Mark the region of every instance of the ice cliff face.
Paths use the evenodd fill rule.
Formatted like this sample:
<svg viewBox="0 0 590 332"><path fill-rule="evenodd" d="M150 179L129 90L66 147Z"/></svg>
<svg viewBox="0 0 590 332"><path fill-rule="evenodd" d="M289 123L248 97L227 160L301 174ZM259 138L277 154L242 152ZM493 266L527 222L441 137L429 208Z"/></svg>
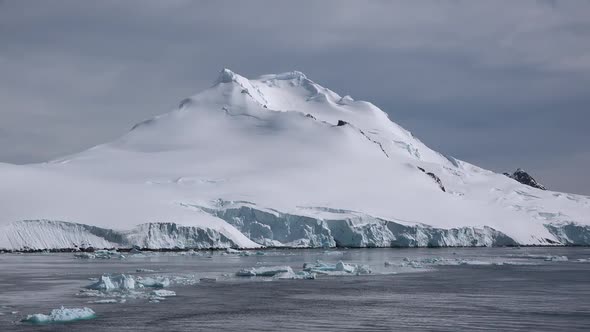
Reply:
<svg viewBox="0 0 590 332"><path fill-rule="evenodd" d="M410 133L390 120L387 114L371 103L340 95L314 82L300 72L266 75L250 80L224 68L211 88L181 101L176 110L139 123L121 138L77 154L42 164L20 165L0 164L0 248L21 250L86 247L207 248L273 246L311 247L333 247L482 246L528 244L590 244L589 227L590 198L583 196L541 190L431 150Z"/></svg>

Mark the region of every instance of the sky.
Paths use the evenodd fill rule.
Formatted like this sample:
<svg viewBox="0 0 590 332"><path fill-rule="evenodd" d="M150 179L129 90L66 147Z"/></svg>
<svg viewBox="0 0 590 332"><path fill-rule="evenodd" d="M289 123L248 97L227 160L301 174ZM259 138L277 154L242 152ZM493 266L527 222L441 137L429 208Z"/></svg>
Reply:
<svg viewBox="0 0 590 332"><path fill-rule="evenodd" d="M389 114L390 119L409 130L431 148L488 169L501 172L524 168L550 189L590 195L590 1L344 1L187 1L183 0L69 1L0 0L0 161L19 164L46 161L121 137L136 123L175 108L180 100L210 86L224 66L246 77L296 70L304 72L308 78L339 93L374 103Z"/></svg>

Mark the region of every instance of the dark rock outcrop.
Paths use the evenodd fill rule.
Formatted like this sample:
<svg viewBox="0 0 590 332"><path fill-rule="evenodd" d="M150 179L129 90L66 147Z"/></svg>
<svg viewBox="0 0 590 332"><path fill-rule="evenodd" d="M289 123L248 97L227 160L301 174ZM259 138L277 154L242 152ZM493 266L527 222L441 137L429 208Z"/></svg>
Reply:
<svg viewBox="0 0 590 332"><path fill-rule="evenodd" d="M520 168L518 168L513 174L505 173L504 174L504 175L513 179L521 183L529 186L532 187L543 190L547 190L546 187L539 183L529 174L525 171Z"/></svg>
<svg viewBox="0 0 590 332"><path fill-rule="evenodd" d="M440 189L444 192L446 192L446 190L442 182L438 176L431 172L427 172L424 168L417 166L418 169L426 174L432 178L438 185Z"/></svg>

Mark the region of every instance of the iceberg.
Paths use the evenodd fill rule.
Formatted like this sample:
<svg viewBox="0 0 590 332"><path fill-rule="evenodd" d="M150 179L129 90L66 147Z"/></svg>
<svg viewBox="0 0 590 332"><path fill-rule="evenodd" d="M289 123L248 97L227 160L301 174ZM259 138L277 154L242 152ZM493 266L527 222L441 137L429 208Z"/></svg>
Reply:
<svg viewBox="0 0 590 332"><path fill-rule="evenodd" d="M150 277L137 277L137 282L145 287L162 288L168 287L170 286L170 282L169 278L165 277L154 278Z"/></svg>
<svg viewBox="0 0 590 332"><path fill-rule="evenodd" d="M562 262L568 261L568 257L566 256L547 256L545 259L545 261L549 261Z"/></svg>
<svg viewBox="0 0 590 332"><path fill-rule="evenodd" d="M545 255L537 254L513 254L508 256L509 257L519 258L532 259L538 259L548 261L568 261L568 257L566 256Z"/></svg>
<svg viewBox="0 0 590 332"><path fill-rule="evenodd" d="M319 274L328 275L356 275L371 274L372 270L366 265L345 263L341 261L335 264L319 262L321 261L317 261L316 263L305 263L303 267L303 271Z"/></svg>
<svg viewBox="0 0 590 332"><path fill-rule="evenodd" d="M95 312L91 309L86 307L82 308L66 308L62 306L60 309L53 309L49 315L43 314L35 314L29 315L24 319L22 321L27 323L38 324L63 323L96 318Z"/></svg>
<svg viewBox="0 0 590 332"><path fill-rule="evenodd" d="M97 282L90 285L85 288L89 289L102 291L125 290L132 290L136 288L136 284L135 279L131 276L123 274L118 275L102 275Z"/></svg>
<svg viewBox="0 0 590 332"><path fill-rule="evenodd" d="M99 300L91 301L88 303L99 304L112 304L117 303L119 302L115 299L103 299Z"/></svg>
<svg viewBox="0 0 590 332"><path fill-rule="evenodd" d="M288 272L282 272L277 274L272 278L286 280L284 279L297 280L311 280L316 279L316 274L311 272L305 271L301 271L295 272L292 271Z"/></svg>
<svg viewBox="0 0 590 332"><path fill-rule="evenodd" d="M167 297L171 297L176 296L176 293L173 291L161 289L151 291L151 295L149 299L151 303L152 302L156 303L163 300Z"/></svg>
<svg viewBox="0 0 590 332"><path fill-rule="evenodd" d="M116 251L104 250L98 250L90 254L89 252L75 253L74 256L75 258L84 259L122 259L126 258L126 256Z"/></svg>
<svg viewBox="0 0 590 332"><path fill-rule="evenodd" d="M156 290L152 291L152 294L156 296L163 297L167 297L176 296L176 293L173 291L169 290L159 289L160 290Z"/></svg>
<svg viewBox="0 0 590 332"><path fill-rule="evenodd" d="M269 267L259 267L246 269L242 269L236 272L236 276L243 276L247 277L258 276L271 277L281 273L293 273L292 267L287 266L273 266Z"/></svg>

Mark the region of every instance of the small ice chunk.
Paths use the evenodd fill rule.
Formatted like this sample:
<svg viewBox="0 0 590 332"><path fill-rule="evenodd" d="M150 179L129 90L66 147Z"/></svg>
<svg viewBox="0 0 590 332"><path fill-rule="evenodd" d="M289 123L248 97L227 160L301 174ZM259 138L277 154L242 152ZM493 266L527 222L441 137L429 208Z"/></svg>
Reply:
<svg viewBox="0 0 590 332"><path fill-rule="evenodd" d="M96 290L106 291L119 290L124 290L135 289L136 282L132 276L122 274L120 275L105 275L101 276L97 282L86 287L86 288Z"/></svg>
<svg viewBox="0 0 590 332"><path fill-rule="evenodd" d="M276 274L288 272L293 272L292 268L288 266L273 266L269 267L258 267L246 269L242 269L237 272L235 276L264 276L271 277L276 275Z"/></svg>
<svg viewBox="0 0 590 332"><path fill-rule="evenodd" d="M176 293L173 291L163 289L160 289L152 291L152 295L162 298L176 296Z"/></svg>
<svg viewBox="0 0 590 332"><path fill-rule="evenodd" d="M102 299L100 300L91 301L88 303L99 304L111 304L119 302L115 299Z"/></svg>
<svg viewBox="0 0 590 332"><path fill-rule="evenodd" d="M164 277L156 278L148 277L144 277L142 278L137 280L138 282L139 283L145 287L163 288L171 286L170 285L170 281L168 278Z"/></svg>
<svg viewBox="0 0 590 332"><path fill-rule="evenodd" d="M546 255L530 254L526 254L520 255L512 254L514 255L509 255L509 257L517 258L538 259L542 259L546 261L568 261L568 257L566 256L560 256Z"/></svg>
<svg viewBox="0 0 590 332"><path fill-rule="evenodd" d="M283 272L278 274L273 277L276 279L302 279L311 280L316 278L316 274L311 272L303 271L296 272L290 271L292 272Z"/></svg>
<svg viewBox="0 0 590 332"><path fill-rule="evenodd" d="M93 259L95 258L94 254L83 252L81 253L75 253L74 256L75 258L82 259Z"/></svg>
<svg viewBox="0 0 590 332"><path fill-rule="evenodd" d="M355 264L345 263L341 261L335 264L325 263L319 261L313 264L305 263L303 269L304 271L311 272L319 274L332 275L348 275L352 274L354 275L371 274L372 272L370 268L366 265Z"/></svg>
<svg viewBox="0 0 590 332"><path fill-rule="evenodd" d="M86 307L82 308L66 308L62 306L60 309L53 309L49 315L41 314L35 314L29 315L22 321L34 324L41 324L60 323L91 319L96 318L95 312L91 309Z"/></svg>
<svg viewBox="0 0 590 332"><path fill-rule="evenodd" d="M462 260L461 262L460 260L460 265L477 265L482 266L489 265L493 265L493 263L488 261L470 260Z"/></svg>
<svg viewBox="0 0 590 332"><path fill-rule="evenodd" d="M115 258L120 259L124 259L125 257L124 255L116 251L112 250L98 250L93 253L91 253L83 252L74 254L74 257L80 259L110 259Z"/></svg>
<svg viewBox="0 0 590 332"><path fill-rule="evenodd" d="M264 253L260 251L256 252L254 252L243 250L238 250L230 248L227 248L224 254L233 254L241 256L263 255L264 255Z"/></svg>
<svg viewBox="0 0 590 332"><path fill-rule="evenodd" d="M343 252L339 251L329 250L327 250L322 253L326 255L331 255L336 256L343 255Z"/></svg>
<svg viewBox="0 0 590 332"><path fill-rule="evenodd" d="M547 256L545 259L545 261L552 261L561 262L568 261L568 257L566 256Z"/></svg>

